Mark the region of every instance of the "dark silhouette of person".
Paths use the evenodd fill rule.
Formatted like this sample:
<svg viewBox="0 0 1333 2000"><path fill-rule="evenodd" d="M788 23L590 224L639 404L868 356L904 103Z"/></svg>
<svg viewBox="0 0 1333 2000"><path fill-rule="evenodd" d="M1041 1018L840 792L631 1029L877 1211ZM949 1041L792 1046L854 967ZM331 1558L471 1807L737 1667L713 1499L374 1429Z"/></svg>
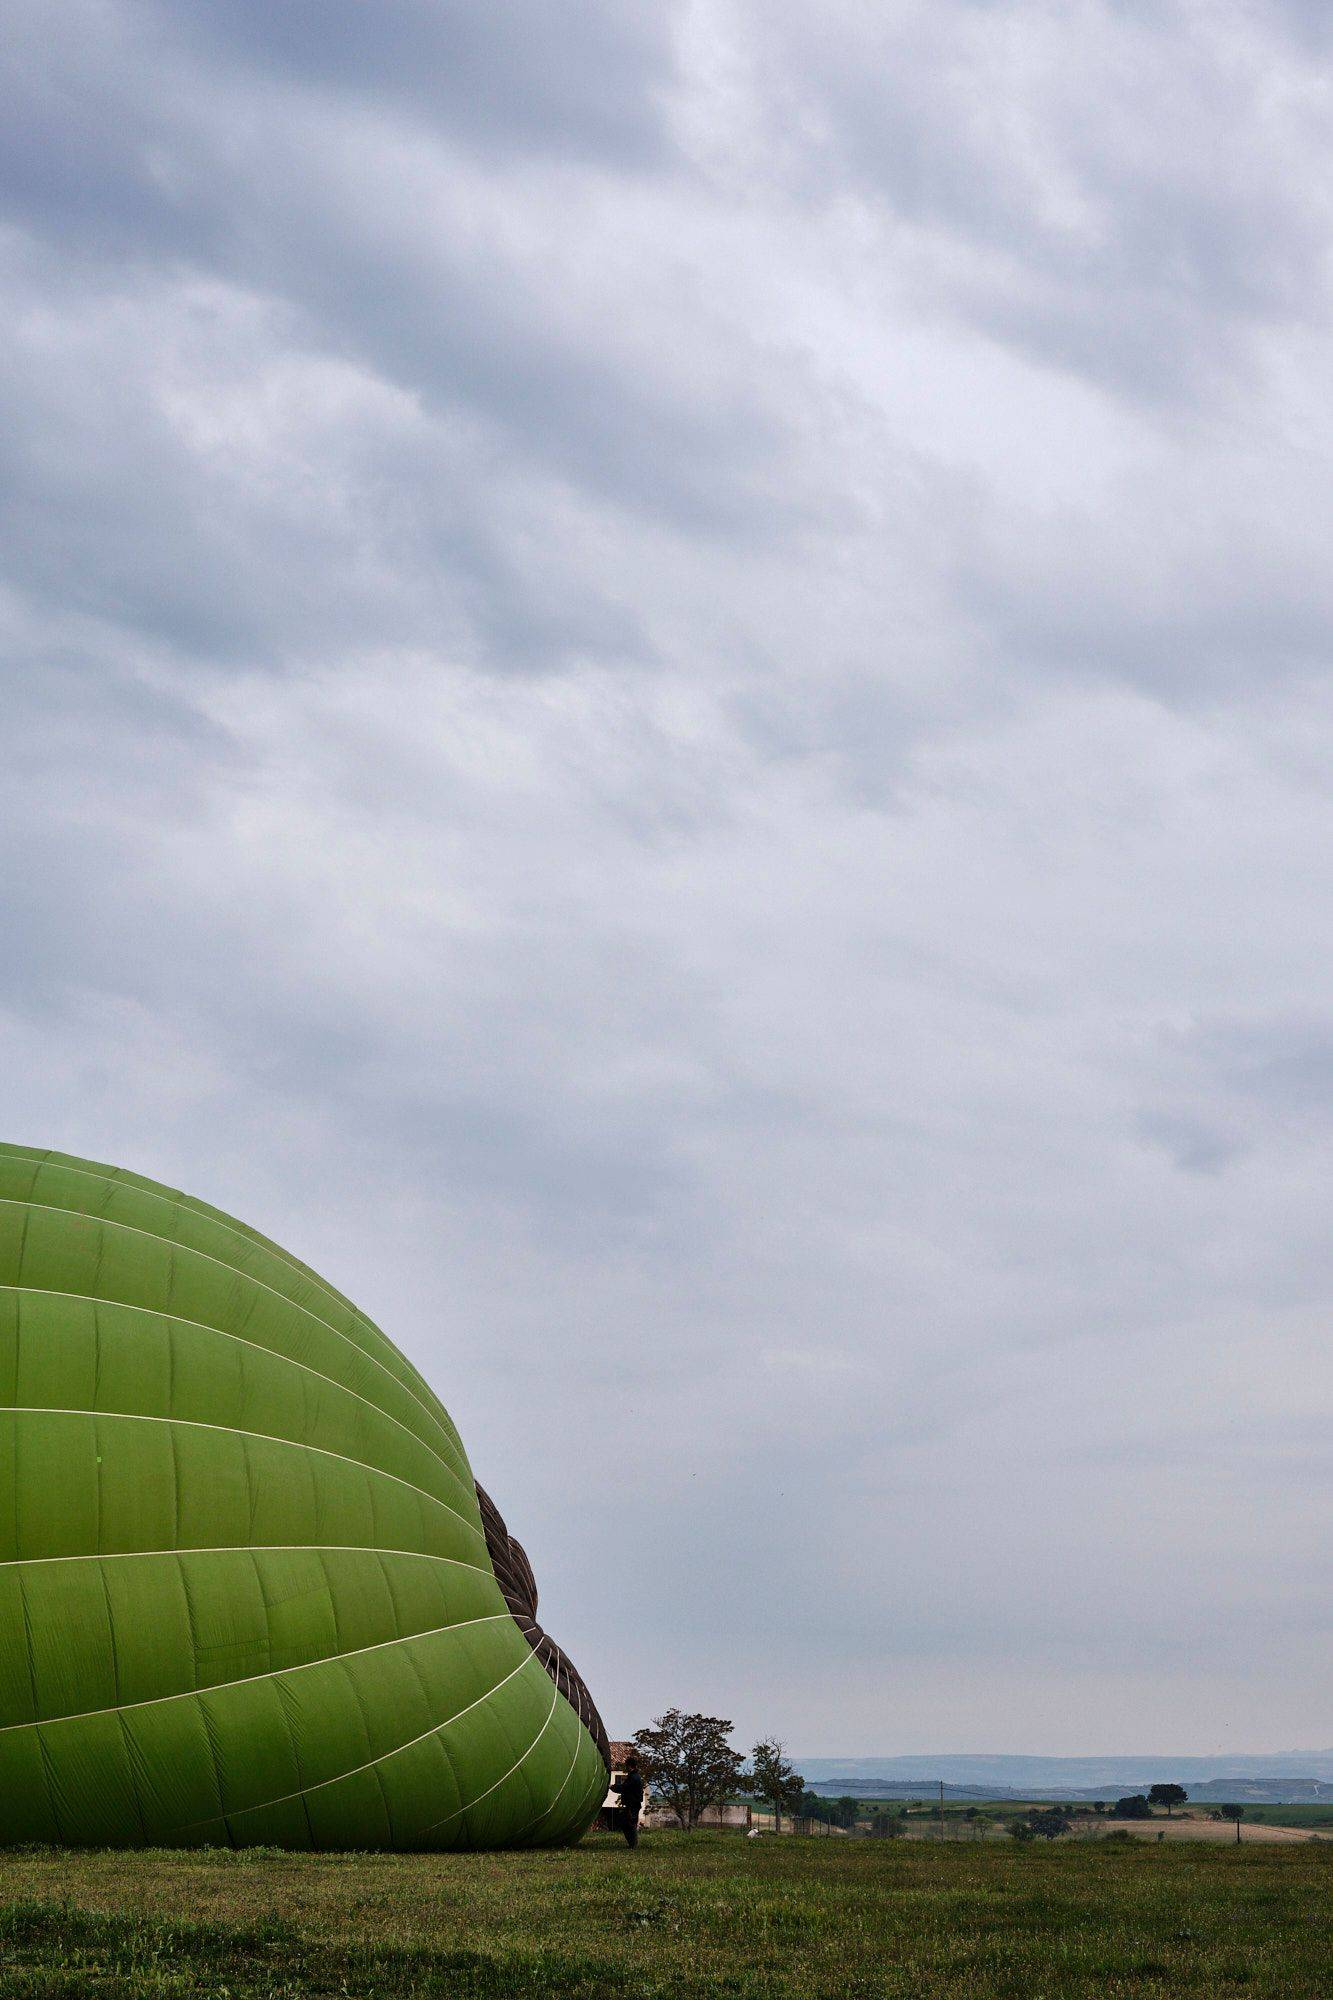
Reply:
<svg viewBox="0 0 1333 2000"><path fill-rule="evenodd" d="M622 1827L627 1844L632 1848L637 1846L640 1816L645 1790L644 1781L637 1753L631 1752L627 1759L625 1769L615 1786L620 1800Z"/></svg>

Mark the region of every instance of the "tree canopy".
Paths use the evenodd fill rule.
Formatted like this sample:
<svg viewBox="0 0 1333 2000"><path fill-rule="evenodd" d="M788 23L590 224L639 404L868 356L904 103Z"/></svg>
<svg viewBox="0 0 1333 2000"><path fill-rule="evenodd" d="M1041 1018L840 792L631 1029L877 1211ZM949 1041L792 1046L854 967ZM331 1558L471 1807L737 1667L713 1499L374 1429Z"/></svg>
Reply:
<svg viewBox="0 0 1333 2000"><path fill-rule="evenodd" d="M756 1743L751 1754L750 1788L756 1797L772 1808L779 1831L783 1812L794 1815L800 1812L806 1782L785 1757L782 1743L775 1738Z"/></svg>
<svg viewBox="0 0 1333 2000"><path fill-rule="evenodd" d="M743 1756L730 1745L731 1720L670 1709L648 1726L637 1731L633 1739L644 1764L651 1795L673 1813L682 1829L694 1831L704 1812L723 1803L730 1794L748 1789Z"/></svg>

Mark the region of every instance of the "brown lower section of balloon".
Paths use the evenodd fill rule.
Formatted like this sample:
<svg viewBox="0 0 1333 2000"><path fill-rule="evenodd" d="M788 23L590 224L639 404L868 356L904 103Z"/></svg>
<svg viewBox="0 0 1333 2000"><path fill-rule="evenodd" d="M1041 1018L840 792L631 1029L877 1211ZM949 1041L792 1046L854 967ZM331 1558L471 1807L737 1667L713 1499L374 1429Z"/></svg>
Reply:
<svg viewBox="0 0 1333 2000"><path fill-rule="evenodd" d="M478 1484L476 1488L488 1553L507 1608L560 1693L575 1710L597 1746L610 1776L612 1765L607 1735L601 1718L583 1680L571 1662L535 1619L538 1597L535 1577L523 1546L508 1533L504 1520L491 1498Z"/></svg>

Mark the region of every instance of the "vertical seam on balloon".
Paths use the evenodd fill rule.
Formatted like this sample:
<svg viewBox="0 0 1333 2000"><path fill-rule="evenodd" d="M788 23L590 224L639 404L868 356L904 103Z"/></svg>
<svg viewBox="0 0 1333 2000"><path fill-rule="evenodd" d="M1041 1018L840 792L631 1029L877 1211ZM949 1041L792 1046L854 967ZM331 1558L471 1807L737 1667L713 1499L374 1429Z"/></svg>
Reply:
<svg viewBox="0 0 1333 2000"><path fill-rule="evenodd" d="M268 1671L272 1672L273 1650L271 1615L272 1607L270 1603L260 1567L252 1547L248 1552L251 1558L251 1569L263 1608Z"/></svg>
<svg viewBox="0 0 1333 2000"><path fill-rule="evenodd" d="M336 1655L341 1656L343 1652L343 1638L336 1596L322 1550L318 1553L317 1562L331 1616Z"/></svg>
<svg viewBox="0 0 1333 2000"><path fill-rule="evenodd" d="M19 1578L20 1604L23 1623L32 1712L35 1722L39 1717L40 1706L38 1696L30 1613L26 1593L26 1578Z"/></svg>
<svg viewBox="0 0 1333 2000"><path fill-rule="evenodd" d="M199 1692L199 1655L192 1593L188 1575L182 1566L179 1571L182 1593L185 1607L191 1654L193 1687L189 1692Z"/></svg>
<svg viewBox="0 0 1333 2000"><path fill-rule="evenodd" d="M483 1533L447 1502L384 1468L302 1440L283 1438L226 1425L212 1424L202 1420L159 1416L139 1412L93 1411L42 1406L14 1406L0 1407L0 1415L49 1415L161 1424L213 1431L331 1458L394 1482L430 1501L452 1515L472 1533L484 1540Z"/></svg>
<svg viewBox="0 0 1333 2000"><path fill-rule="evenodd" d="M182 1568L180 1574L189 1631L196 1687L189 1692L197 1697L199 1718L207 1747L219 1812L225 1818L227 1808L222 1780L219 1750L210 1713L199 1686L199 1655L195 1614L188 1576ZM135 1706L148 1706L153 1704L143 1703Z"/></svg>
<svg viewBox="0 0 1333 2000"><path fill-rule="evenodd" d="M376 1562L382 1587L390 1609L391 1617L395 1632L400 1631L401 1625L397 1600L390 1583L384 1559L384 1551L375 1550Z"/></svg>
<svg viewBox="0 0 1333 2000"><path fill-rule="evenodd" d="M302 1490L302 1501L316 1539L320 1539L326 1531L324 1527L324 1511L321 1504L321 1497L313 1463L307 1460L302 1467L304 1482Z"/></svg>
<svg viewBox="0 0 1333 2000"><path fill-rule="evenodd" d="M283 1351L249 1339L230 1329L195 1320L185 1315L125 1301L103 1299L93 1294L67 1292L53 1288L0 1283L0 1289L31 1297L63 1298L88 1303L94 1307L107 1306L129 1313L139 1313L167 1321L170 1335L170 1392L174 1401L175 1369L175 1329L180 1326L189 1326L234 1342L327 1383L365 1405L419 1443L466 1492L473 1490L468 1481L426 1438L379 1405L350 1386Z"/></svg>
<svg viewBox="0 0 1333 2000"><path fill-rule="evenodd" d="M247 1533L253 1539L258 1507L258 1487L254 1474L254 1468L248 1447L243 1453L247 1493Z"/></svg>
<svg viewBox="0 0 1333 2000"><path fill-rule="evenodd" d="M207 1252L176 1243L154 1231L107 1217L64 1208L56 1204L19 1202L17 1198L0 1196L0 1205L21 1206L25 1211L24 1241L26 1237L27 1217L35 1210L85 1220L100 1230L113 1228L140 1235L162 1244L171 1254L177 1249L216 1265L234 1278L264 1291L321 1325L371 1360L410 1394L415 1402L438 1424L438 1419L413 1388L361 1345L321 1316L264 1281ZM387 1350L396 1353L386 1335L366 1321ZM174 1259L169 1255L169 1275L174 1285ZM253 1307L252 1299L246 1313L246 1324ZM99 1268L102 1247L99 1242Z"/></svg>
<svg viewBox="0 0 1333 2000"><path fill-rule="evenodd" d="M18 1250L15 1267L19 1281L23 1279L23 1271L26 1255L26 1246L32 1210L29 1205L23 1204L23 1218L19 1236Z"/></svg>
<svg viewBox="0 0 1333 2000"><path fill-rule="evenodd" d="M101 1275L103 1268L106 1244L104 1235L99 1226L97 1237L97 1242L93 1273L94 1284L100 1286Z"/></svg>
<svg viewBox="0 0 1333 2000"><path fill-rule="evenodd" d="M147 1827L140 1788L141 1778L146 1778L141 1759L124 1715L120 1713L117 1718L129 1779L129 1786L143 1846L147 1844Z"/></svg>
<svg viewBox="0 0 1333 2000"><path fill-rule="evenodd" d="M102 1466L101 1436L94 1416L93 1428L94 1517L94 1540L99 1547L103 1539L104 1510L103 1505L103 1484L104 1476Z"/></svg>
<svg viewBox="0 0 1333 2000"><path fill-rule="evenodd" d="M46 1787L49 1812L60 1842L64 1844L67 1838L60 1806L60 1799L54 1770L47 1747L39 1731L38 1740L40 1760Z"/></svg>
<svg viewBox="0 0 1333 2000"><path fill-rule="evenodd" d="M176 1398L177 1360L177 1348L176 1323L168 1317L166 1323L168 1358L168 1394L169 1408L174 1410Z"/></svg>
<svg viewBox="0 0 1333 2000"><path fill-rule="evenodd" d="M169 1430L171 1453L173 1502L172 1527L172 1542L179 1545L181 1524L180 1513L180 1488L176 1433L174 1427Z"/></svg>
<svg viewBox="0 0 1333 2000"><path fill-rule="evenodd" d="M21 1528L22 1524L21 1505L22 1478L21 1455L17 1434L14 1441L13 1459L14 1463L13 1496L13 1546L17 1553L23 1546ZM19 1378L20 1344L22 1336L22 1315L16 1310L15 1321L16 1363L15 1396L19 1393Z"/></svg>
<svg viewBox="0 0 1333 2000"><path fill-rule="evenodd" d="M22 1297L16 1293L13 1300L12 1326L13 1330L13 1351L12 1355L13 1375L12 1393L15 1399L21 1393L22 1345Z"/></svg>
<svg viewBox="0 0 1333 2000"><path fill-rule="evenodd" d="M93 1393L94 1406L100 1403L101 1398L103 1374L100 1319L97 1299L92 1300L91 1318L93 1341L93 1366L94 1370Z"/></svg>
<svg viewBox="0 0 1333 2000"><path fill-rule="evenodd" d="M306 1792L304 1770L293 1716L291 1712L291 1698L280 1679L275 1687L279 1710L287 1736L292 1759L292 1765L298 1779L300 1790L291 1796L300 1798L307 1839L311 1848L315 1848L314 1830L305 1796ZM237 1816L246 1809L238 1807Z"/></svg>
<svg viewBox="0 0 1333 2000"><path fill-rule="evenodd" d="M97 1573L101 1584L107 1621L109 1646L112 1666L115 1707L119 1711L122 1699L121 1676L113 1610L106 1572L99 1568Z"/></svg>
<svg viewBox="0 0 1333 2000"><path fill-rule="evenodd" d="M379 1540L380 1530L375 1495L367 1472L362 1473L363 1494L367 1520L372 1534ZM418 1522L420 1527L420 1510L418 1505Z"/></svg>

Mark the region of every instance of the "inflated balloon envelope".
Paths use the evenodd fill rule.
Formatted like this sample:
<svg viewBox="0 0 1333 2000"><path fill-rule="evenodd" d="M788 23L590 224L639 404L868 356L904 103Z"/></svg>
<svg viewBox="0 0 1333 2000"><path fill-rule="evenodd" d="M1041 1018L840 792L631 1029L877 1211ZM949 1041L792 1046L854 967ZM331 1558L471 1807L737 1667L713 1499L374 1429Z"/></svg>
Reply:
<svg viewBox="0 0 1333 2000"><path fill-rule="evenodd" d="M585 1831L606 1793L606 1734L580 1678L538 1625L532 1570L472 1473L451 1418L419 1374L362 1312L276 1245L211 1207L139 1177L66 1156L0 1146L0 1841L148 1845L269 1843L302 1848L459 1848L568 1843Z"/></svg>

